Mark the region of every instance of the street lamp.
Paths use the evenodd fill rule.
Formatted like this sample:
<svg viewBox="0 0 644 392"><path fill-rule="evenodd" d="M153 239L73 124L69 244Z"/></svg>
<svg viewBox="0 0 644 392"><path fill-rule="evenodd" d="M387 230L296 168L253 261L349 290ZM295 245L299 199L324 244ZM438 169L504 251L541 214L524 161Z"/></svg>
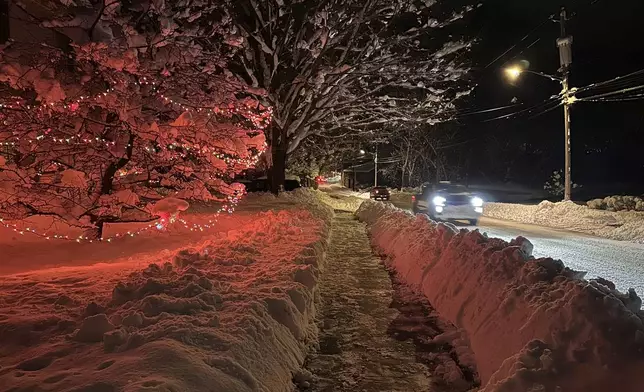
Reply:
<svg viewBox="0 0 644 392"><path fill-rule="evenodd" d="M571 200L572 181L571 180L571 145L570 134L571 136L570 125L571 121L570 116L570 107L576 100L574 94L576 90L569 87L568 78L567 67L562 66L564 70L564 77L561 78L534 71L529 70L520 65L514 65L504 69L504 72L510 81L515 81L524 73L528 73L540 76L559 83L562 85L561 99L564 107L565 150L565 162L564 166L565 178L565 185L564 200L567 201Z"/></svg>
<svg viewBox="0 0 644 392"><path fill-rule="evenodd" d="M369 155L373 156L374 160L374 187L378 187L378 146L376 143L375 153L366 152L363 148L359 150L359 154L362 158L362 156Z"/></svg>
<svg viewBox="0 0 644 392"><path fill-rule="evenodd" d="M523 71L521 67L517 66L513 66L506 68L504 71L509 80L514 81L516 81L520 76Z"/></svg>
<svg viewBox="0 0 644 392"><path fill-rule="evenodd" d="M518 65L514 65L504 69L504 72L510 81L515 81L524 73L528 73L540 76L557 82L563 84L564 80L560 78L554 76L539 72L526 69Z"/></svg>

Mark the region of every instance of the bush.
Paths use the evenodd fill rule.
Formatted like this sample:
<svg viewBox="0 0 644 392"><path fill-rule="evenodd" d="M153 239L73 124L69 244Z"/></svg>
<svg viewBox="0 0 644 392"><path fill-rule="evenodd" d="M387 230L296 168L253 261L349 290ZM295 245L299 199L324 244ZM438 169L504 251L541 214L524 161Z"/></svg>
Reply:
<svg viewBox="0 0 644 392"><path fill-rule="evenodd" d="M637 196L610 196L603 199L594 199L587 202L587 206L592 209L614 211L644 211L644 198Z"/></svg>

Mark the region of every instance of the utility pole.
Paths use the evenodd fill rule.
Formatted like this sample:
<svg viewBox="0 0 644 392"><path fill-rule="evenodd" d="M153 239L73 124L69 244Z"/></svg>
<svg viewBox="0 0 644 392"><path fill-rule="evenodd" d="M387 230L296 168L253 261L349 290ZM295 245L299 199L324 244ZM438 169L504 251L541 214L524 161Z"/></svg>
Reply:
<svg viewBox="0 0 644 392"><path fill-rule="evenodd" d="M376 143L374 161L374 173L375 171L374 178L374 187L377 187L378 185L378 143Z"/></svg>
<svg viewBox="0 0 644 392"><path fill-rule="evenodd" d="M353 173L353 180L352 189L355 193L356 189L356 187L357 175L356 170L357 160L356 156L355 145L352 151L353 160L352 158L353 165L353 169L352 167Z"/></svg>
<svg viewBox="0 0 644 392"><path fill-rule="evenodd" d="M572 53L571 48L573 40L572 36L567 36L565 24L567 20L567 14L565 8L561 7L560 20L561 36L557 41L557 45L559 49L560 59L560 71L563 77L562 82L563 88L562 95L564 110L565 139L565 162L564 173L565 183L564 200L567 201L571 200L572 183L571 178L571 127L570 106L572 102L570 95L569 77L570 67L572 60Z"/></svg>

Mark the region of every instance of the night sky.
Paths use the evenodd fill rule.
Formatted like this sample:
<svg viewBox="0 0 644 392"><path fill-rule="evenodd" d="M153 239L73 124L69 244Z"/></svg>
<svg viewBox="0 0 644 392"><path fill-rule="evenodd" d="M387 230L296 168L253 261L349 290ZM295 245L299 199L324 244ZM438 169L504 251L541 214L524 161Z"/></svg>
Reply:
<svg viewBox="0 0 644 392"><path fill-rule="evenodd" d="M503 77L502 68L519 60L529 60L531 70L555 75L559 67L558 51L555 42L559 34L559 24L547 20L553 13L558 20L560 6L565 5L569 11L568 33L574 36L571 86L578 87L609 79L644 68L644 0L572 0L568 1L538 0L487 0L473 17L468 29L479 41L473 52L474 78L478 85L473 96L462 107L465 112L509 105L514 97L528 106L539 103L562 90L557 83L527 73L513 86ZM597 193L616 192L644 192L644 100L632 102L603 103L581 102L573 106L572 119L573 181L583 185L581 196L593 196ZM470 159L466 166L470 179L517 182L535 186L543 183L554 170L563 168L563 108L559 107L531 120L527 113L511 119L484 121L522 108L462 117L458 120L468 144ZM644 76L640 76L622 87L644 84ZM494 63L492 61L515 44L514 48ZM535 110L531 115L538 114L543 110Z"/></svg>

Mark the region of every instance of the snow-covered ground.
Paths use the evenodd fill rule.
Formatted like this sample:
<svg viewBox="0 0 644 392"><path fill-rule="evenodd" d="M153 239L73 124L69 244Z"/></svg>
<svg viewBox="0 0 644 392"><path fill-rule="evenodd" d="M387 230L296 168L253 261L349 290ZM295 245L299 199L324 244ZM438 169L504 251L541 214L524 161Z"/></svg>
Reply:
<svg viewBox="0 0 644 392"><path fill-rule="evenodd" d="M320 346L306 359L306 370L301 374L309 376L299 380L300 392L353 391L380 392L433 391L466 392L478 383L471 355L461 342L455 328L440 318L423 297L414 293L405 285L393 279L378 255L374 254L363 223L358 222L351 213L337 213L333 221L325 271L322 275L320 286L322 305L320 309Z"/></svg>
<svg viewBox="0 0 644 392"><path fill-rule="evenodd" d="M323 184L319 186L319 190L324 193L326 193L336 197L336 199L340 198L345 199L351 199L355 201L355 199L366 200L370 198L370 193L367 191L353 191L339 184Z"/></svg>
<svg viewBox="0 0 644 392"><path fill-rule="evenodd" d="M47 240L29 233L21 234L0 226L0 274L9 274L56 267L67 267L130 261L137 267L145 267L146 255L155 252L172 252L192 244L196 244L214 234L239 228L255 220L255 214L242 210L232 215L221 215L215 224L211 224L212 214L201 211L181 216L191 225L187 227L179 223L173 224L165 231L151 229L133 237L127 236L128 231L133 232L146 227L148 223L107 224L105 235L111 237L118 233L121 237L111 242L80 242L53 239ZM37 227L45 229L49 228L52 232L69 234L73 239L79 233L63 224L42 217L36 220L34 216L29 223L21 222L21 227ZM193 225L211 226L206 230L193 229Z"/></svg>
<svg viewBox="0 0 644 392"><path fill-rule="evenodd" d="M561 262L547 258L532 259L532 243L522 238L509 242L487 237L477 231L458 230L451 224L435 224L422 215L416 216L387 204L366 201L356 213L360 219L367 222L374 246L385 254L402 279L425 294L439 313L467 333L484 386L481 391L576 391L605 392L619 385L620 391L636 392L641 390L644 367L644 313L640 310L642 302L634 292L623 294L614 290L611 283L605 280L591 281L580 280L577 273L565 268Z"/></svg>
<svg viewBox="0 0 644 392"><path fill-rule="evenodd" d="M545 201L537 205L528 205L497 203L488 203L484 208L484 215L488 217L569 230L615 240L628 241L644 243L644 212L628 211L615 212L591 209L586 206L578 205L572 202L564 202L554 203Z"/></svg>
<svg viewBox="0 0 644 392"><path fill-rule="evenodd" d="M0 390L85 391L287 391L292 389L292 378L302 365L308 345L316 341L317 331L313 322L316 310L317 282L327 243L332 210L321 205L309 191L299 191L279 198L264 196L251 197L244 207L248 220L199 237L183 233L193 243L179 251L180 239L165 251L160 250L173 233L146 238L132 238L137 251L113 260L101 246L109 244L88 244L81 255L70 249L68 266L0 276ZM25 253L24 262L36 268L43 265L29 257L46 257L46 247L52 244L33 239L30 246L44 249L36 253ZM95 250L103 255L100 264L93 264L88 255ZM132 242L113 243L125 252ZM146 241L157 245L143 249L139 246Z"/></svg>
<svg viewBox="0 0 644 392"><path fill-rule="evenodd" d="M565 264L574 269L588 272L587 278L594 278L601 277L613 281L618 289L624 291L633 288L639 293L644 293L644 244L627 241L619 241L604 238L581 232L555 228L541 225L521 223L516 221L485 217L480 218L478 227L468 226L461 226L471 230L478 229L491 237L495 237L510 241L518 236L522 236L530 239L534 246L533 254L537 257L550 257L562 260ZM395 192L392 196L392 204L405 210L411 210L411 200L397 197Z"/></svg>
<svg viewBox="0 0 644 392"><path fill-rule="evenodd" d="M630 288L634 288L638 293L644 293L644 245L625 241L617 241L580 233L546 227L484 217L479 222L479 227L467 227L471 229L478 229L491 237L497 237L509 242L516 237L521 236L528 238L534 246L533 255L537 257L550 257L562 260L569 267L576 270L589 272L585 278L604 278L613 282L619 290L626 291Z"/></svg>

